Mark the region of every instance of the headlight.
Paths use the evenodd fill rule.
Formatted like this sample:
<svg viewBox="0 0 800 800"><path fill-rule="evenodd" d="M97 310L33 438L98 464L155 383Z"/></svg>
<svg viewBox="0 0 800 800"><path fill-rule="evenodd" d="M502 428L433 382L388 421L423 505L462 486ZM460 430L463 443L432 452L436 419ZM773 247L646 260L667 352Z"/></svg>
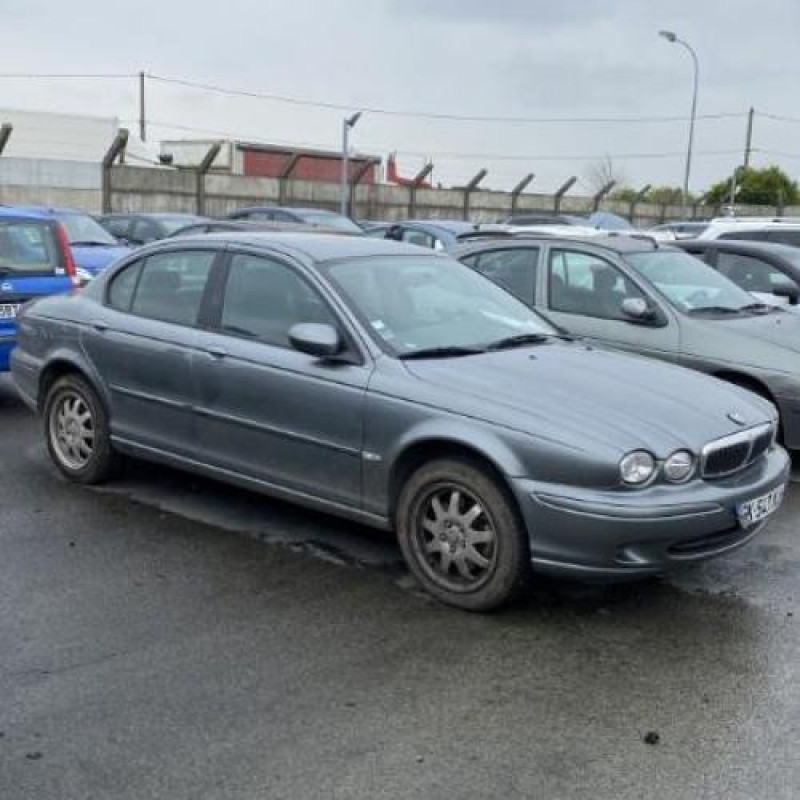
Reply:
<svg viewBox="0 0 800 800"><path fill-rule="evenodd" d="M679 483L687 480L693 474L695 462L693 455L687 451L678 451L672 455L665 461L663 470L665 476L670 482Z"/></svg>
<svg viewBox="0 0 800 800"><path fill-rule="evenodd" d="M653 476L656 466L655 458L649 453L645 451L635 451L624 457L620 463L620 471L622 479L626 484L635 485L641 485L647 482Z"/></svg>

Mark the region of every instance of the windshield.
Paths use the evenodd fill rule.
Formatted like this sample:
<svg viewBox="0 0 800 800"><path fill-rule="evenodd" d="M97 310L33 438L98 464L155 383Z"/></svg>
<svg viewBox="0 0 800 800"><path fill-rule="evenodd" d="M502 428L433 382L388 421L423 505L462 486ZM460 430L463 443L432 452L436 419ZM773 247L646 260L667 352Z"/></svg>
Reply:
<svg viewBox="0 0 800 800"><path fill-rule="evenodd" d="M504 290L469 268L453 260L423 255L362 258L333 263L327 267L328 275L350 306L379 339L400 356L433 348L481 349L500 340L525 334L557 335L556 331L537 314Z"/></svg>
<svg viewBox="0 0 800 800"><path fill-rule="evenodd" d="M53 275L61 266L59 251L51 226L44 222L16 221L4 221L0 222L0 277L17 274L36 275Z"/></svg>
<svg viewBox="0 0 800 800"><path fill-rule="evenodd" d="M685 253L669 250L655 250L657 251L629 254L624 258L635 270L657 288L659 292L681 311L688 312L723 309L737 311L754 303L753 296L701 261Z"/></svg>
<svg viewBox="0 0 800 800"><path fill-rule="evenodd" d="M363 229L348 218L337 214L321 212L300 212L299 214L306 223L313 225L325 226L339 229L345 231L357 233L363 233Z"/></svg>
<svg viewBox="0 0 800 800"><path fill-rule="evenodd" d="M70 244L100 244L113 246L118 244L117 240L109 233L95 220L88 214L70 213L55 215L58 220L65 227Z"/></svg>

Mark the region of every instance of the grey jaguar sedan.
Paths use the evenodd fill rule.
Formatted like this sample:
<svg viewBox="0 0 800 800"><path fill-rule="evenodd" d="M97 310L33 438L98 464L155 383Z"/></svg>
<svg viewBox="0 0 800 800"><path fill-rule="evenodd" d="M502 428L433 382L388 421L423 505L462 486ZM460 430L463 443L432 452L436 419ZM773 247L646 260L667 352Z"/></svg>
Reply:
<svg viewBox="0 0 800 800"><path fill-rule="evenodd" d="M776 442L777 417L773 404L746 390L688 370L571 341L506 291L447 256L394 242L304 233L247 234L233 233L166 241L141 249L72 296L49 297L25 306L19 318L19 345L13 355L13 376L25 400L43 416L44 437L55 465L73 482L94 483L109 478L121 454L158 461L396 532L409 566L426 589L445 602L470 610L492 609L516 594L534 569L593 579L616 579L662 572L671 566L722 554L752 539L780 504L788 476L788 456Z"/></svg>

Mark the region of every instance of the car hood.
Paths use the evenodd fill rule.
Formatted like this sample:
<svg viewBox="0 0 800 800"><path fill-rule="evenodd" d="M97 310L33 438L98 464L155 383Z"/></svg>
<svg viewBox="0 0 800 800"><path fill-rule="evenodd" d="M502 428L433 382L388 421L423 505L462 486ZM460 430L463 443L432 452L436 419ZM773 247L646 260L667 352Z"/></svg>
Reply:
<svg viewBox="0 0 800 800"><path fill-rule="evenodd" d="M693 324L690 327L697 336L693 336L685 344L686 349L694 354L702 353L711 347L728 352L729 360L738 360L759 366L764 366L764 353L773 347L794 353L800 353L800 315L785 310L778 310L771 313L730 319L724 318L702 319L698 317L689 318ZM790 369L789 365L783 364L784 371ZM758 344L770 346L765 348ZM776 349L776 355L781 356Z"/></svg>
<svg viewBox="0 0 800 800"><path fill-rule="evenodd" d="M77 267L86 271L95 276L116 261L131 252L131 248L122 245L94 246L78 246L72 245L71 250Z"/></svg>
<svg viewBox="0 0 800 800"><path fill-rule="evenodd" d="M743 429L728 416L737 413L749 427L775 419L777 414L769 402L745 390L694 371L637 356L599 350L580 344L551 344L458 358L405 362L411 373L432 388L431 401L452 411L560 442L570 441L577 449L588 449L591 442L624 452L643 447L662 457L682 447L697 452L705 443Z"/></svg>

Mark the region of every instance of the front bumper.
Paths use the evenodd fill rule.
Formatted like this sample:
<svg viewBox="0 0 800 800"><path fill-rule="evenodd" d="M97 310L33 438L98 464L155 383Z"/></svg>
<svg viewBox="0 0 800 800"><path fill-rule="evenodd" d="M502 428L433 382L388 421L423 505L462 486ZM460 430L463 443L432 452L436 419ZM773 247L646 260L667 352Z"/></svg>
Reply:
<svg viewBox="0 0 800 800"><path fill-rule="evenodd" d="M617 579L661 573L678 564L705 559L726 553L748 542L763 528L763 523L746 530L740 525L735 510L738 504L763 495L788 482L791 462L784 448L774 447L759 461L733 477L713 481L696 480L681 486L655 486L638 491L604 491L541 483L525 479L514 480L514 487L530 536L532 561L536 570L591 579Z"/></svg>

